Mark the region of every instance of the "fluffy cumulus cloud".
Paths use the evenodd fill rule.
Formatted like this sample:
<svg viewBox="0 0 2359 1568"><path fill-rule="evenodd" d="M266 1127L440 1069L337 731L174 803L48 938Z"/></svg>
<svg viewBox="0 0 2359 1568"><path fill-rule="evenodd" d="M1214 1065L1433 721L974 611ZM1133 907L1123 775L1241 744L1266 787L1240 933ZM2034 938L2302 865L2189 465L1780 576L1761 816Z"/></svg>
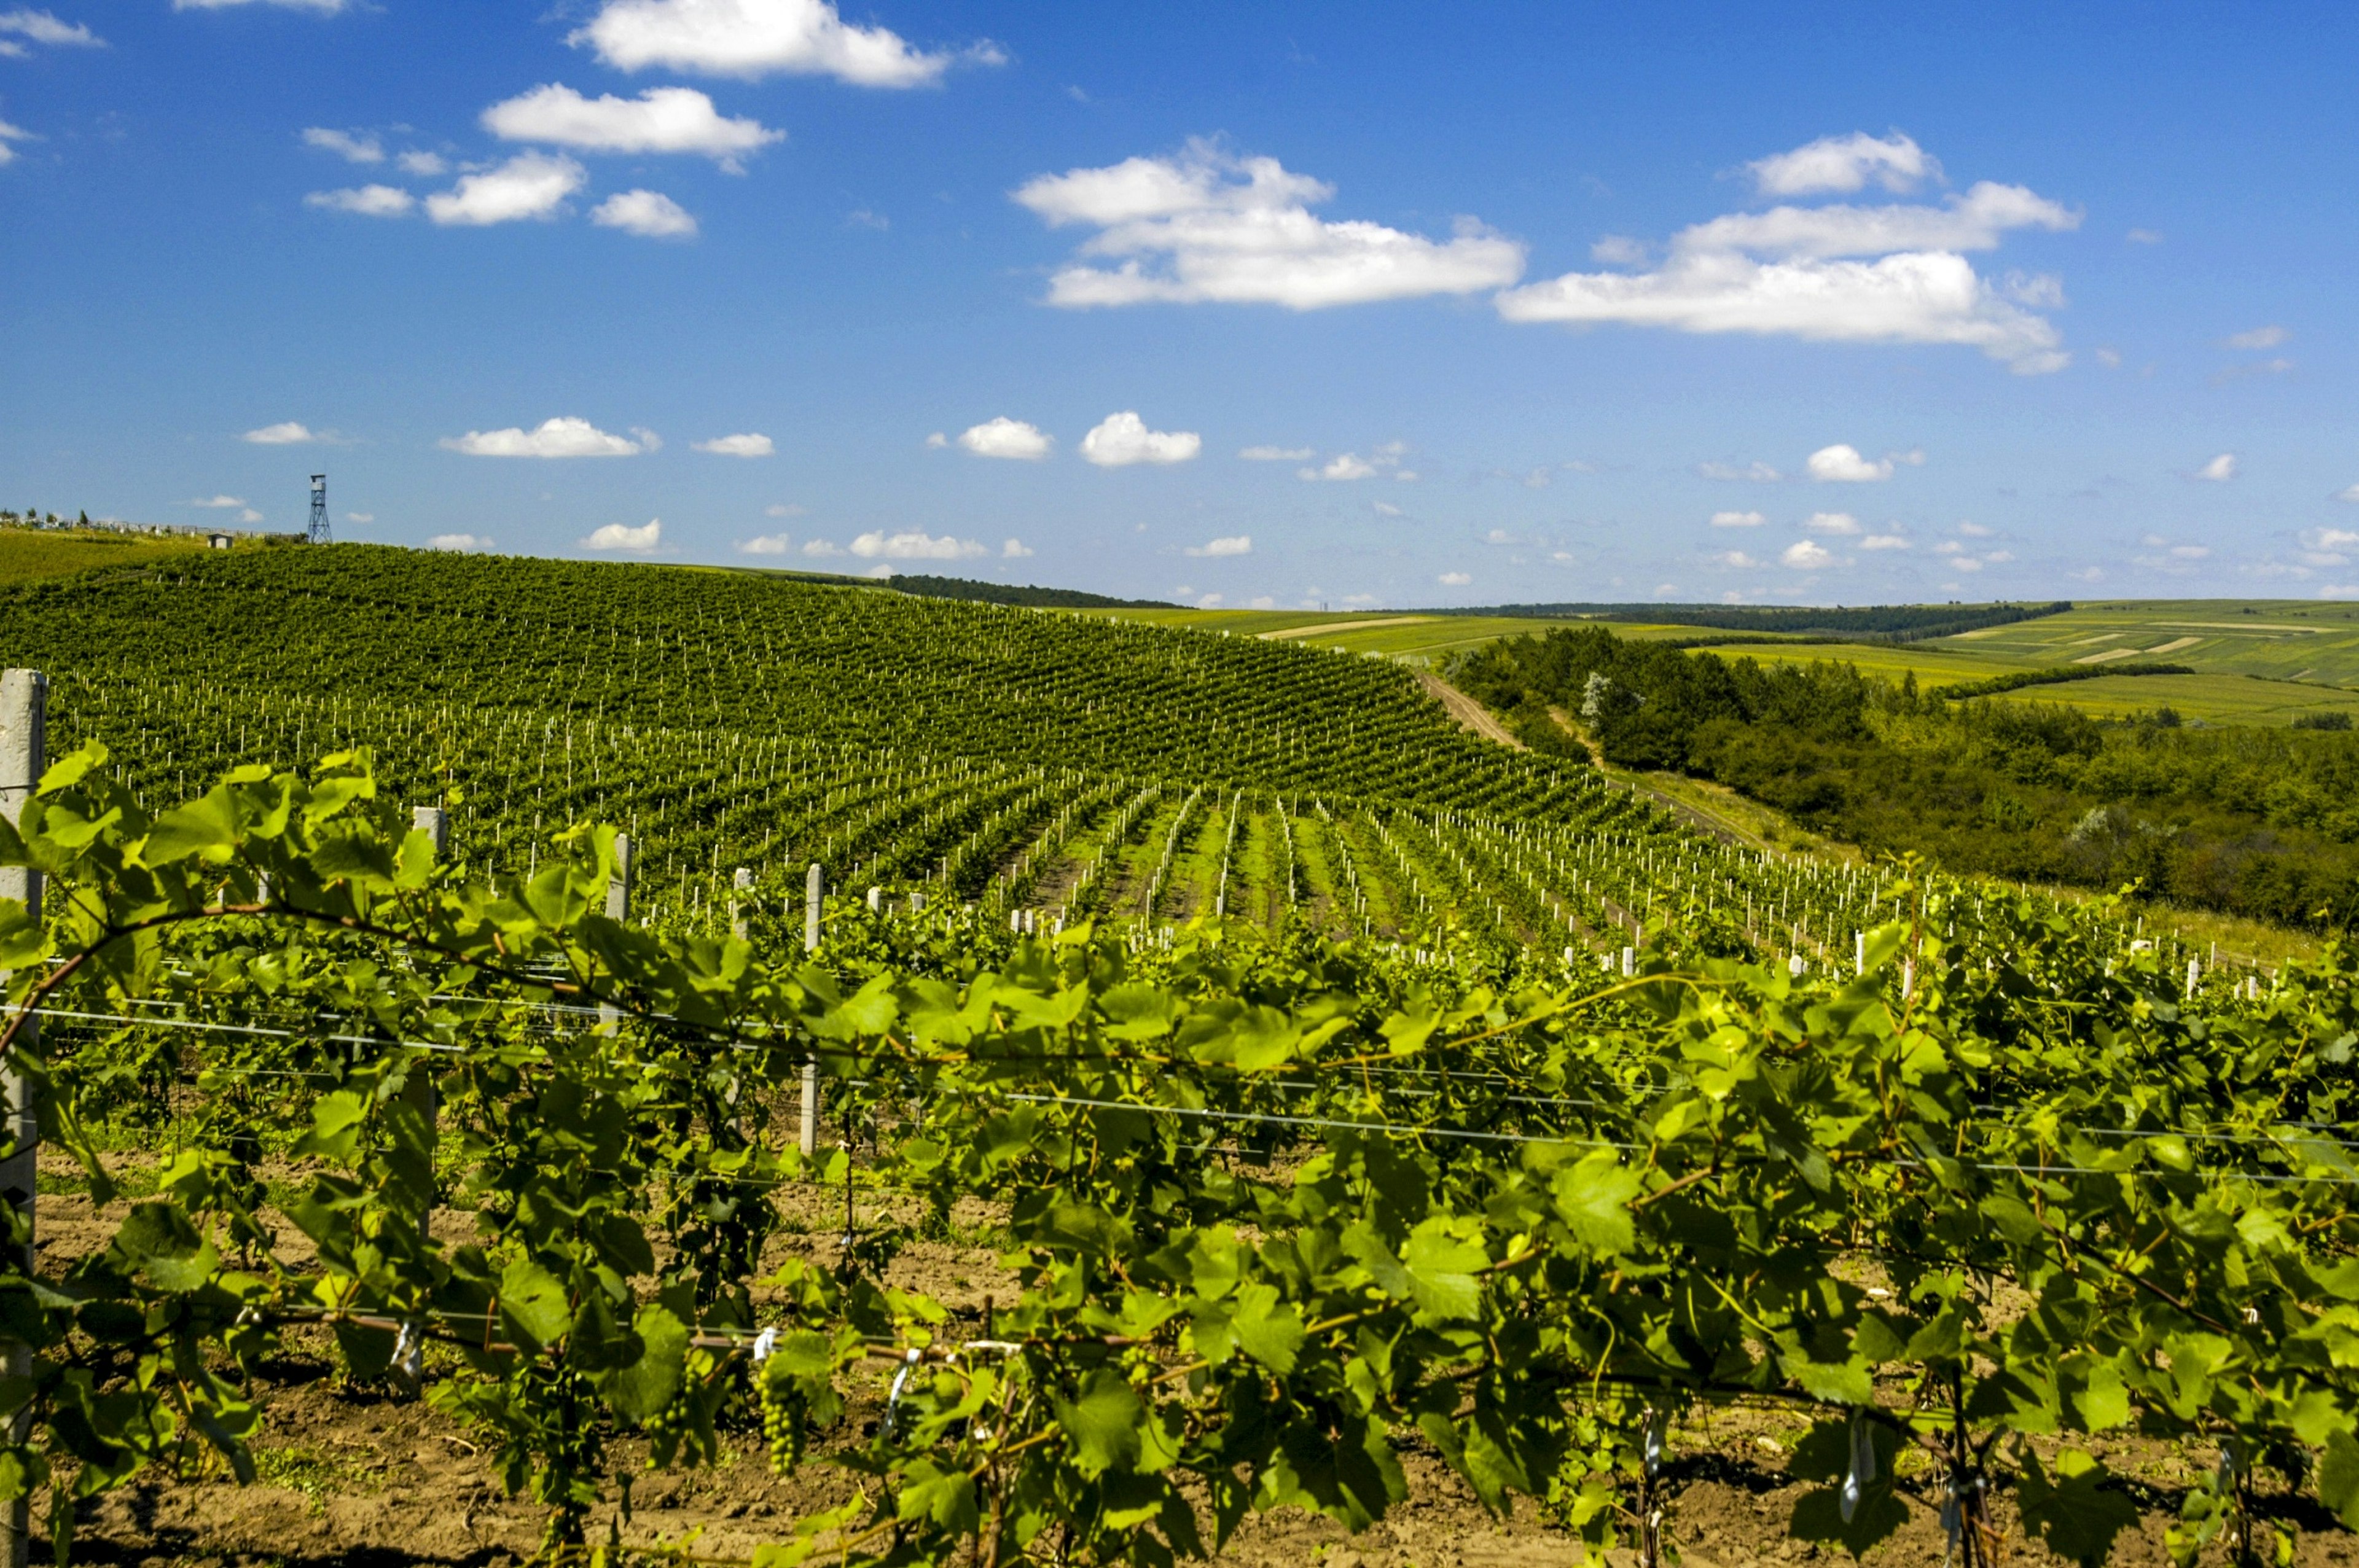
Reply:
<svg viewBox="0 0 2359 1568"><path fill-rule="evenodd" d="M1780 557L1781 563L1791 568L1810 570L1821 568L1832 563L1833 557L1826 548L1810 540L1801 540L1788 546Z"/></svg>
<svg viewBox="0 0 2359 1568"><path fill-rule="evenodd" d="M1413 481L1419 476L1401 464L1408 449L1405 443L1395 441L1377 446L1366 460L1352 452L1342 453L1323 465L1299 469L1298 477L1305 481L1349 482L1386 475L1397 481Z"/></svg>
<svg viewBox="0 0 2359 1568"><path fill-rule="evenodd" d="M1905 535L1892 533L1868 535L1861 539L1861 547L1867 550L1875 551L1906 550L1910 547L1909 542Z"/></svg>
<svg viewBox="0 0 2359 1568"><path fill-rule="evenodd" d="M245 442L261 445L287 445L313 443L323 439L322 436L315 433L303 424L296 421L285 421L246 431L240 438Z"/></svg>
<svg viewBox="0 0 2359 1568"><path fill-rule="evenodd" d="M1728 510L1712 513L1709 524L1715 528L1761 527L1766 522L1766 516L1758 511L1741 511Z"/></svg>
<svg viewBox="0 0 2359 1568"><path fill-rule="evenodd" d="M1009 537L1004 541L1001 555L1004 558L1024 558L1032 557L1035 553L1033 549L1024 545L1020 538Z"/></svg>
<svg viewBox="0 0 2359 1568"><path fill-rule="evenodd" d="M397 155L396 161L405 172L421 178L438 178L448 172L449 165L441 156L432 151L410 148Z"/></svg>
<svg viewBox="0 0 2359 1568"><path fill-rule="evenodd" d="M1196 459L1201 449L1201 436L1193 432L1162 432L1149 429L1136 411L1121 411L1109 416L1085 434L1079 449L1083 459L1099 467L1118 467L1140 464L1170 465Z"/></svg>
<svg viewBox="0 0 2359 1568"><path fill-rule="evenodd" d="M2081 215L2019 186L1985 181L1930 204L1790 206L1715 218L1675 234L1661 263L1647 270L1571 274L1501 293L1497 308L1509 320L1649 326L1689 332L1788 336L1824 341L1972 345L2025 374L2055 371L2069 362L2053 323L2035 311L2061 300L2053 279L2017 276L1997 286L1979 275L1962 253L1994 249L2014 230L2076 228ZM1857 189L1871 181L1901 189L1933 167L1906 136L1887 140L1833 138L1754 165L1766 194L1794 195Z"/></svg>
<svg viewBox="0 0 2359 1568"><path fill-rule="evenodd" d="M765 458L774 454L775 447L772 439L766 435L749 432L721 437L709 440L691 443L692 449L710 454L741 458Z"/></svg>
<svg viewBox="0 0 2359 1568"><path fill-rule="evenodd" d="M381 142L374 135L321 127L308 127L299 134L304 146L332 153L351 163L374 166L384 161L385 154Z"/></svg>
<svg viewBox="0 0 2359 1568"><path fill-rule="evenodd" d="M2359 483L2355 483L2337 492L2335 499L2345 503L2359 503Z"/></svg>
<svg viewBox="0 0 2359 1568"><path fill-rule="evenodd" d="M245 499L225 494L217 494L212 497L192 499L188 504L201 508L220 510L243 508L247 504Z"/></svg>
<svg viewBox="0 0 2359 1568"><path fill-rule="evenodd" d="M1437 580L1444 586L1462 587L1471 585L1473 579L1470 574L1461 571L1450 571L1440 574Z"/></svg>
<svg viewBox="0 0 2359 1568"><path fill-rule="evenodd" d="M1826 535L1845 536L1855 536L1864 532L1858 520L1849 514L1833 512L1821 512L1810 514L1801 524L1806 532Z"/></svg>
<svg viewBox="0 0 2359 1568"><path fill-rule="evenodd" d="M773 74L822 74L865 87L908 88L937 81L951 61L950 54L921 51L886 27L847 25L829 0L607 0L589 24L570 36L571 43L591 47L603 62L627 72L656 66L681 72L754 79ZM996 57L988 48L969 54L987 63Z"/></svg>
<svg viewBox="0 0 2359 1568"><path fill-rule="evenodd" d="M783 532L738 541L734 546L740 553L756 556L782 556L788 553L792 544L789 535Z"/></svg>
<svg viewBox="0 0 2359 1568"><path fill-rule="evenodd" d="M1039 460L1049 456L1052 440L1036 426L1002 416L968 428L958 437L957 444L971 454L980 457L1024 460ZM929 445L942 445L938 439L929 438Z"/></svg>
<svg viewBox="0 0 2359 1568"><path fill-rule="evenodd" d="M1081 247L1080 259L1052 276L1048 302L1071 308L1201 302L1275 304L1299 310L1440 294L1463 294L1506 287L1521 275L1525 248L1471 220L1462 220L1452 239L1440 241L1363 221L1327 222L1310 210L1333 197L1332 186L1286 169L1274 157L1234 157L1210 142L1193 141L1174 158L1133 157L1116 165L1035 178L1013 196L1052 226L1084 225L1099 231Z"/></svg>
<svg viewBox="0 0 2359 1568"><path fill-rule="evenodd" d="M1857 192L1872 182L1893 193L1906 193L1930 175L1938 175L1940 166L1907 135L1897 131L1881 139L1862 133L1821 138L1797 149L1758 160L1748 166L1762 194L1776 197Z"/></svg>
<svg viewBox="0 0 2359 1568"><path fill-rule="evenodd" d="M549 418L534 429L512 427L484 431L471 430L462 437L443 438L439 444L444 449L478 457L550 459L620 457L636 455L659 445L648 432L636 431L629 438L603 431L581 417L561 416Z"/></svg>
<svg viewBox="0 0 2359 1568"><path fill-rule="evenodd" d="M2272 324L2232 335L2223 341L2226 347L2238 350L2257 351L2277 347L2287 341L2290 335L2285 327Z"/></svg>
<svg viewBox="0 0 2359 1568"><path fill-rule="evenodd" d="M2359 554L2359 531L2336 528L2305 530L2299 536L2305 562L2313 567L2339 567L2348 564L2354 554Z"/></svg>
<svg viewBox="0 0 2359 1568"><path fill-rule="evenodd" d="M435 551L466 553L488 551L494 546L491 538L469 533L450 533L431 536L425 543L425 549Z"/></svg>
<svg viewBox="0 0 2359 1568"><path fill-rule="evenodd" d="M1303 462L1315 457L1315 449L1310 448L1289 448L1272 445L1258 445L1242 449L1238 454L1240 459L1252 461L1282 461Z"/></svg>
<svg viewBox="0 0 2359 1568"><path fill-rule="evenodd" d="M304 198L306 205L320 209L369 217L392 218L404 217L416 211L417 200L407 189L375 182L364 186L311 192Z"/></svg>
<svg viewBox="0 0 2359 1568"><path fill-rule="evenodd" d="M2238 460L2234 453L2223 452L2216 455L2196 470L2194 477L2202 481L2223 482L2234 479L2238 471Z"/></svg>
<svg viewBox="0 0 2359 1568"><path fill-rule="evenodd" d="M612 523L602 526L576 543L582 549L599 551L652 552L659 546L661 540L661 524L659 519L654 519L638 527Z"/></svg>
<svg viewBox="0 0 2359 1568"><path fill-rule="evenodd" d="M855 538L850 547L852 555L864 558L887 560L955 560L988 555L990 549L977 541L962 540L951 535L932 536L920 530L901 530L889 535L880 530L864 534Z"/></svg>
<svg viewBox="0 0 2359 1568"><path fill-rule="evenodd" d="M699 230L697 220L665 194L644 189L636 189L614 194L591 211L592 222L648 238L682 239L693 237Z"/></svg>
<svg viewBox="0 0 2359 1568"><path fill-rule="evenodd" d="M1839 443L1813 451L1807 460L1807 469L1811 479L1824 482L1870 482L1889 480L1894 470L1894 460L1890 458L1875 460L1866 460L1854 447Z"/></svg>
<svg viewBox="0 0 2359 1568"><path fill-rule="evenodd" d="M724 118L704 92L684 87L650 88L633 100L607 94L591 100L563 84L549 83L490 107L482 115L484 128L505 140L569 147L584 152L617 154L692 154L712 158L734 173L745 156L784 138L784 133L766 127L752 118Z"/></svg>
<svg viewBox="0 0 2359 1568"><path fill-rule="evenodd" d="M429 217L439 225L483 226L515 221L552 217L586 182L586 170L571 157L527 151L495 168L467 175L450 190L428 196L425 205Z"/></svg>
<svg viewBox="0 0 2359 1568"><path fill-rule="evenodd" d="M1219 557L1243 556L1252 553L1252 541L1250 535L1215 537L1201 546L1188 546L1184 553L1190 557Z"/></svg>
<svg viewBox="0 0 2359 1568"><path fill-rule="evenodd" d="M19 141L28 141L39 139L35 134L4 120L0 120L0 167L4 167L16 160L17 155L11 144Z"/></svg>

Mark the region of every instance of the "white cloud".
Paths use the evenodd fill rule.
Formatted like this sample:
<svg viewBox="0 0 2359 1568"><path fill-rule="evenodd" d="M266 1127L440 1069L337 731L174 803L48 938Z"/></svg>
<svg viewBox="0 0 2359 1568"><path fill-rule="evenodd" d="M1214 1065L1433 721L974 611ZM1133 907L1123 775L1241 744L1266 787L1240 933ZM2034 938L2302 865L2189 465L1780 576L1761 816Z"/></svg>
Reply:
<svg viewBox="0 0 2359 1568"><path fill-rule="evenodd" d="M1026 558L1034 556L1035 551L1022 543L1019 538L1010 537L1005 540L1001 552L1002 558Z"/></svg>
<svg viewBox="0 0 2359 1568"><path fill-rule="evenodd" d="M634 432L638 440L604 432L581 417L553 416L533 430L513 427L486 431L470 431L461 438L443 438L439 444L444 449L479 457L554 459L630 456L653 449L654 445L645 432Z"/></svg>
<svg viewBox="0 0 2359 1568"><path fill-rule="evenodd" d="M1865 535L1861 541L1862 549L1879 551L1889 550L1905 550L1910 548L1910 543L1905 536L1895 534L1877 534Z"/></svg>
<svg viewBox="0 0 2359 1568"><path fill-rule="evenodd" d="M491 550L494 542L490 538L469 533L451 533L431 536L425 543L424 548L432 551L459 552L478 552Z"/></svg>
<svg viewBox="0 0 2359 1568"><path fill-rule="evenodd" d="M2159 232L2146 228L2132 228L2125 232L2125 239L2130 243L2147 245L2161 244L2166 237Z"/></svg>
<svg viewBox="0 0 2359 1568"><path fill-rule="evenodd" d="M200 508L213 509L244 508L246 504L245 499L224 494L217 494L212 497L193 499L188 504Z"/></svg>
<svg viewBox="0 0 2359 1568"><path fill-rule="evenodd" d="M1774 197L1858 191L1872 180L1890 192L1906 192L1928 176L1939 174L1939 165L1909 137L1895 130L1886 139L1873 138L1863 133L1821 138L1799 148L1757 160L1748 166L1761 192Z"/></svg>
<svg viewBox="0 0 2359 1568"><path fill-rule="evenodd" d="M437 224L481 226L513 221L550 217L586 183L586 170L571 157L529 152L516 156L495 168L464 176L452 189L426 198L427 213Z"/></svg>
<svg viewBox="0 0 2359 1568"><path fill-rule="evenodd" d="M2232 349L2256 351L2277 347L2288 341L2290 335L2285 327L2272 324L2233 335L2224 340L2224 345Z"/></svg>
<svg viewBox="0 0 2359 1568"><path fill-rule="evenodd" d="M1698 465L1698 471L1703 477L1716 480L1775 482L1783 477L1777 470L1766 462L1756 460L1744 466L1717 461L1707 461Z"/></svg>
<svg viewBox="0 0 2359 1568"><path fill-rule="evenodd" d="M1507 320L1652 326L1695 333L1743 333L1865 343L1935 343L1975 346L2024 374L2059 370L2067 362L2055 327L1983 279L1959 252L1995 248L2012 229L2073 229L2080 215L2020 187L1984 181L1936 205L1777 207L1764 212L1731 214L1692 226L1674 237L1663 264L1649 272L1572 274L1500 293L1496 306ZM1891 150L1901 144L1921 158L1913 142L1852 138L1819 144L1754 166L1766 185L1786 191L1855 189L1881 169L1898 178L1908 159ZM2060 297L2049 280L2017 279L2015 292L2042 301Z"/></svg>
<svg viewBox="0 0 2359 1568"><path fill-rule="evenodd" d="M1080 446L1081 456L1098 467L1115 467L1140 464L1168 465L1187 461L1200 455L1201 438L1194 432L1160 432L1148 429L1135 410L1113 413L1085 435Z"/></svg>
<svg viewBox="0 0 2359 1568"><path fill-rule="evenodd" d="M1184 552L1187 556L1201 557L1219 557L1241 556L1250 554L1252 549L1252 541L1250 535L1216 537L1201 546L1188 546Z"/></svg>
<svg viewBox="0 0 2359 1568"><path fill-rule="evenodd" d="M659 546L661 538L660 519L653 519L648 524L636 527L616 524L603 525L577 543L580 548L600 551L616 550L645 553L653 551Z"/></svg>
<svg viewBox="0 0 2359 1568"><path fill-rule="evenodd" d="M858 535L850 547L853 555L864 558L892 560L955 560L990 554L988 548L976 541L959 539L950 535L933 537L919 530L903 530L888 535L880 530Z"/></svg>
<svg viewBox="0 0 2359 1568"><path fill-rule="evenodd" d="M1379 515L1389 517L1397 517L1403 514L1402 507L1379 500L1372 503L1372 508Z"/></svg>
<svg viewBox="0 0 2359 1568"><path fill-rule="evenodd" d="M344 131L324 127L309 127L300 132L300 140L308 146L333 153L353 164L371 165L383 162L385 156L381 143L375 135Z"/></svg>
<svg viewBox="0 0 2359 1568"><path fill-rule="evenodd" d="M1457 587L1471 585L1473 579L1470 574L1461 571L1451 571L1440 574L1437 579L1441 585Z"/></svg>
<svg viewBox="0 0 2359 1568"><path fill-rule="evenodd" d="M1030 423L998 416L967 429L957 438L959 446L973 455L987 458L1038 461L1048 457L1052 445L1052 439Z"/></svg>
<svg viewBox="0 0 2359 1568"><path fill-rule="evenodd" d="M1310 448L1286 448L1270 445L1259 445L1244 449L1237 454L1241 460L1255 461L1307 461L1315 457L1315 449Z"/></svg>
<svg viewBox="0 0 2359 1568"><path fill-rule="evenodd" d="M731 172L738 172L743 157L785 138L785 133L766 127L754 118L723 118L705 92L684 87L650 88L635 100L605 94L591 100L563 84L549 83L489 107L480 118L484 128L504 140L565 146L587 152L623 154L691 154L712 157Z"/></svg>
<svg viewBox="0 0 2359 1568"><path fill-rule="evenodd" d="M374 514L349 512L345 514L347 522L358 524L373 524L375 520Z"/></svg>
<svg viewBox="0 0 2359 1568"><path fill-rule="evenodd" d="M1957 531L1963 535L1979 538L1994 536L1995 530L1985 525L1964 520L1957 525Z"/></svg>
<svg viewBox="0 0 2359 1568"><path fill-rule="evenodd" d="M85 24L68 24L47 11L21 8L0 13L0 35L16 35L33 43L55 47L104 47L104 41L92 33ZM0 53L23 54L21 47L0 39Z"/></svg>
<svg viewBox="0 0 2359 1568"><path fill-rule="evenodd" d="M823 557L839 556L843 553L841 548L831 541L821 539L813 539L806 542L801 551L806 557Z"/></svg>
<svg viewBox="0 0 2359 1568"><path fill-rule="evenodd" d="M773 455L775 449L773 440L766 435L756 433L745 433L726 436L710 440L691 443L692 449L709 454L745 458L762 458Z"/></svg>
<svg viewBox="0 0 2359 1568"><path fill-rule="evenodd" d="M2183 560L2201 560L2209 557L2212 553L2211 547L2200 546L2179 546L2170 547L2169 556Z"/></svg>
<svg viewBox="0 0 2359 1568"><path fill-rule="evenodd" d="M413 149L404 151L397 156L396 161L406 173L420 178L438 178L448 172L449 165L441 156L431 151Z"/></svg>
<svg viewBox="0 0 2359 1568"><path fill-rule="evenodd" d="M2355 483L2337 492L2334 499L2347 503L2359 503L2359 483Z"/></svg>
<svg viewBox="0 0 2359 1568"><path fill-rule="evenodd" d="M2100 346L2094 351L2094 356L2100 364L2107 368L2119 368L2123 362L2122 356L2118 350L2108 346Z"/></svg>
<svg viewBox="0 0 2359 1568"><path fill-rule="evenodd" d="M1309 210L1333 196L1331 186L1287 170L1273 157L1235 157L1200 139L1171 158L1134 157L1117 165L1036 178L1014 192L1014 199L1054 226L1084 223L1101 231L1080 249L1082 260L1053 275L1048 302L1072 308L1163 302L1271 303L1299 310L1440 294L1462 294L1506 287L1521 275L1525 248L1470 220L1460 220L1455 237L1443 243L1364 221L1324 222Z"/></svg>
<svg viewBox="0 0 2359 1568"><path fill-rule="evenodd" d="M924 444L928 449L938 449L946 448L949 443L947 436L942 432L938 431L929 434L925 439Z"/></svg>
<svg viewBox="0 0 2359 1568"><path fill-rule="evenodd" d="M1815 569L1828 566L1833 558L1830 552L1811 540L1802 540L1795 543L1783 552L1780 558L1783 565L1796 569Z"/></svg>
<svg viewBox="0 0 2359 1568"><path fill-rule="evenodd" d="M1378 471L1375 466L1353 454L1346 452L1338 456L1321 468L1305 468L1298 471L1299 478L1310 481L1353 481L1372 477Z"/></svg>
<svg viewBox="0 0 2359 1568"><path fill-rule="evenodd" d="M1197 607L1204 609L1218 608L1224 600L1224 595L1215 592L1204 594L1198 599Z"/></svg>
<svg viewBox="0 0 2359 1568"><path fill-rule="evenodd" d="M1983 558L1988 564L2002 564L2011 562L2016 558L2011 551L1998 550L1986 553Z"/></svg>
<svg viewBox="0 0 2359 1568"><path fill-rule="evenodd" d="M304 199L306 206L370 217L405 217L417 209L416 198L407 190L377 182L361 187L310 192Z"/></svg>
<svg viewBox="0 0 2359 1568"><path fill-rule="evenodd" d="M18 156L9 144L14 141L27 141L41 139L33 133L0 119L0 168L16 160Z"/></svg>
<svg viewBox="0 0 2359 1568"><path fill-rule="evenodd" d="M1951 568L1964 572L1977 572L1983 569L1983 561L1970 557L1956 557L1946 563Z"/></svg>
<svg viewBox="0 0 2359 1568"><path fill-rule="evenodd" d="M258 511L249 507L241 511L237 521L246 524L256 524L264 521L264 514Z"/></svg>
<svg viewBox="0 0 2359 1568"><path fill-rule="evenodd" d="M1757 527L1766 524L1766 516L1758 511L1722 511L1713 513L1710 519L1710 525L1715 528Z"/></svg>
<svg viewBox="0 0 2359 1568"><path fill-rule="evenodd" d="M792 541L785 532L773 535L762 535L737 542L735 547L740 553L759 556L777 556L788 554Z"/></svg>
<svg viewBox="0 0 2359 1568"><path fill-rule="evenodd" d="M700 231L697 220L667 195L645 189L635 189L611 196L592 209L589 216L594 224L618 229L646 238L691 238Z"/></svg>
<svg viewBox="0 0 2359 1568"><path fill-rule="evenodd" d="M630 72L655 65L683 72L755 79L773 73L831 75L860 86L907 88L934 82L951 61L949 54L922 52L888 29L846 25L829 0L607 0L591 23L568 37L574 45L589 44L607 65ZM992 55L977 49L970 57L989 63Z"/></svg>
<svg viewBox="0 0 2359 1568"><path fill-rule="evenodd" d="M1807 533L1841 536L1855 536L1863 532L1861 525L1855 517L1849 514L1833 512L1820 512L1811 514L1800 524Z"/></svg>
<svg viewBox="0 0 2359 1568"><path fill-rule="evenodd" d="M1256 597L1249 601L1247 608L1263 611L1277 609L1277 601L1274 596L1264 595Z"/></svg>
<svg viewBox="0 0 2359 1568"><path fill-rule="evenodd" d="M776 518L783 518L799 516L806 514L807 509L799 503L774 503L765 508L765 514Z"/></svg>
<svg viewBox="0 0 2359 1568"><path fill-rule="evenodd" d="M1890 458L1870 461L1851 445L1839 443L1813 451L1807 460L1808 472L1813 480L1829 482L1870 482L1889 480L1895 465Z"/></svg>
<svg viewBox="0 0 2359 1568"><path fill-rule="evenodd" d="M2227 481L2236 477L2238 470L2238 460L2234 453L2223 452L2214 457L2197 470L2194 477L2208 481Z"/></svg>
<svg viewBox="0 0 2359 1568"><path fill-rule="evenodd" d="M321 435L314 433L299 421L287 421L247 431L240 438L245 442L263 445L283 445L313 443L326 438Z"/></svg>
<svg viewBox="0 0 2359 1568"><path fill-rule="evenodd" d="M1591 258L1601 265L1632 266L1644 265L1649 258L1651 253L1647 245L1634 238L1619 235L1606 235L1591 245Z"/></svg>

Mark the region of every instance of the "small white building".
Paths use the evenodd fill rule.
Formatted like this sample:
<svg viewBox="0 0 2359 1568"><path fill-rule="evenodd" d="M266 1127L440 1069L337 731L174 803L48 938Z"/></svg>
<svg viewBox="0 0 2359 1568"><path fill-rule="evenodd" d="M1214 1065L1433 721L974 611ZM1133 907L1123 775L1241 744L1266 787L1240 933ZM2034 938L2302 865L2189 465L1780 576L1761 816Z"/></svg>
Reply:
<svg viewBox="0 0 2359 1568"><path fill-rule="evenodd" d="M224 532L213 532L209 535L208 541L210 548L220 550L227 550L232 547L234 540L232 535Z"/></svg>

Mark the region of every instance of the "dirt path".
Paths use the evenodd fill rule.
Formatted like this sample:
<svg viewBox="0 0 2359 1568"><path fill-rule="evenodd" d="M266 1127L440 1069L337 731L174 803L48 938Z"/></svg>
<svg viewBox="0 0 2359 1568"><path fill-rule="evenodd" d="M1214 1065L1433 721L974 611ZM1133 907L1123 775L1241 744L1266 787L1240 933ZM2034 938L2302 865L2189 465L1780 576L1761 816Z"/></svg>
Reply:
<svg viewBox="0 0 2359 1568"><path fill-rule="evenodd" d="M1424 615L1406 615L1395 617L1333 622L1304 626L1280 629L1256 634L1257 640L1288 640L1332 633L1362 630L1423 622L1436 618Z"/></svg>
<svg viewBox="0 0 2359 1568"><path fill-rule="evenodd" d="M1444 707L1452 718L1463 727L1487 739L1518 751L1529 750L1504 728L1496 719L1473 698L1430 671L1419 670L1414 672L1419 684Z"/></svg>

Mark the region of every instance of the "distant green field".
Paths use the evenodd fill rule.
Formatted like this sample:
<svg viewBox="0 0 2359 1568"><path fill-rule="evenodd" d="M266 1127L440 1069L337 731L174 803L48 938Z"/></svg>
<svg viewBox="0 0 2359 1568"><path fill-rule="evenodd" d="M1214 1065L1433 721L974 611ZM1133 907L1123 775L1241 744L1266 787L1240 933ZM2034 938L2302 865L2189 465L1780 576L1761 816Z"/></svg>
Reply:
<svg viewBox="0 0 2359 1568"><path fill-rule="evenodd" d="M1971 681L2013 671L2133 659L2187 665L2193 676L2104 678L2027 688L2009 699L2065 704L2094 714L2115 716L2168 705L2189 719L2280 725L2303 713L2340 708L2359 714L2359 606L2306 600L2200 600L2089 602L2063 613L1940 639L1903 644L1835 643L1770 639L1716 646L1717 654L1774 661L1843 660L1866 673L1895 680L1913 673L1921 687ZM1179 610L1083 611L1158 624L1302 642L1309 645L1430 664L1500 637L1545 632L1575 622L1534 618L1446 616L1404 611ZM1617 635L1641 639L1712 637L1707 628L1609 623Z"/></svg>
<svg viewBox="0 0 2359 1568"><path fill-rule="evenodd" d="M0 526L0 583L65 576L95 567L145 564L205 548L203 537L186 535L136 535L98 530L65 532Z"/></svg>

